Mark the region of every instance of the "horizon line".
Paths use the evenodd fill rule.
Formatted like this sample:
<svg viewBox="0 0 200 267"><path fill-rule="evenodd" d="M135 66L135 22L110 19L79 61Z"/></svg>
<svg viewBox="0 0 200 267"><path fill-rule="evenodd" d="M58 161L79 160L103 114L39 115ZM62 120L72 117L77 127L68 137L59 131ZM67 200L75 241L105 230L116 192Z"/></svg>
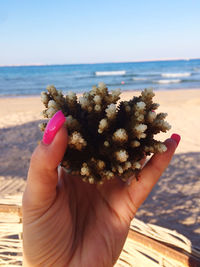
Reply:
<svg viewBox="0 0 200 267"><path fill-rule="evenodd" d="M59 66L66 65L80 65L105 64L123 63L133 63L152 62L169 61L186 61L195 60L199 60L200 58L197 57L193 58L189 58L185 57L187 58L170 58L152 59L141 60L125 61L117 61L111 62L113 61L103 62L94 62L76 63L34 63L16 64L0 64L0 67L23 67L34 66L50 66L61 65Z"/></svg>

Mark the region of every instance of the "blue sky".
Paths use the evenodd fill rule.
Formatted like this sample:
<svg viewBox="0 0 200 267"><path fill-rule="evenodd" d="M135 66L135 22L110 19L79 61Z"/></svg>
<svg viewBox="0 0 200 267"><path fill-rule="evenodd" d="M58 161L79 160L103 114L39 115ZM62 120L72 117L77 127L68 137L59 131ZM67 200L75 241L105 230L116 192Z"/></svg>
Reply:
<svg viewBox="0 0 200 267"><path fill-rule="evenodd" d="M181 58L200 58L200 0L171 0L165 1L157 0L100 0L102 1L78 0L69 1L59 0L0 0L0 65L19 64L56 64L130 61Z"/></svg>

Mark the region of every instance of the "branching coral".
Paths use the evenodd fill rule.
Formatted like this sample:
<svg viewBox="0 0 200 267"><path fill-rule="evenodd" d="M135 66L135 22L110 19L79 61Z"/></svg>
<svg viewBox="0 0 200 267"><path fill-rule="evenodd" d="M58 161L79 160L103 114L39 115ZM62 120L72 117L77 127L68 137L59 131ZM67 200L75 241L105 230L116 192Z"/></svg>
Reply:
<svg viewBox="0 0 200 267"><path fill-rule="evenodd" d="M75 93L70 92L65 96L53 86L47 86L47 92L41 92L42 101L46 108L43 112L44 118L51 118L58 110L62 110L66 118L66 125L69 137L68 147L61 163L70 173L78 175L85 181L92 183L102 183L107 180L117 177L125 181L130 175L137 174L141 168L140 161L144 156L159 152L160 153L166 151L166 146L161 142L154 140L154 135L160 132L165 132L170 129L170 125L164 120L167 114L154 112L160 106L152 101L154 94L152 89L145 89L139 97L134 97L129 101L122 101L117 105L119 98L120 90L109 91L104 83L99 83L99 86L94 86L90 92L86 92L78 100ZM43 132L45 129L46 123L44 123L39 126Z"/></svg>

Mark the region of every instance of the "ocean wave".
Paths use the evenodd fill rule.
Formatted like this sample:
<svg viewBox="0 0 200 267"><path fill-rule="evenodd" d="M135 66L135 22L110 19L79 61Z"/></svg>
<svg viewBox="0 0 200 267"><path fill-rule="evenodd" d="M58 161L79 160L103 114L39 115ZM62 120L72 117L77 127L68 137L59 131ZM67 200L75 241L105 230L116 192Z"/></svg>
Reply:
<svg viewBox="0 0 200 267"><path fill-rule="evenodd" d="M139 77L133 77L132 79L135 81L143 81L147 80L147 78Z"/></svg>
<svg viewBox="0 0 200 267"><path fill-rule="evenodd" d="M96 71L95 74L97 76L106 76L121 75L125 75L126 73L126 71L124 70L120 71Z"/></svg>
<svg viewBox="0 0 200 267"><path fill-rule="evenodd" d="M175 83L179 83L182 81L179 79L172 79L170 80L157 80L153 81L153 83L166 84Z"/></svg>
<svg viewBox="0 0 200 267"><path fill-rule="evenodd" d="M166 78L170 78L183 77L187 77L191 76L191 73L189 72L186 72L182 73L162 73L161 76Z"/></svg>

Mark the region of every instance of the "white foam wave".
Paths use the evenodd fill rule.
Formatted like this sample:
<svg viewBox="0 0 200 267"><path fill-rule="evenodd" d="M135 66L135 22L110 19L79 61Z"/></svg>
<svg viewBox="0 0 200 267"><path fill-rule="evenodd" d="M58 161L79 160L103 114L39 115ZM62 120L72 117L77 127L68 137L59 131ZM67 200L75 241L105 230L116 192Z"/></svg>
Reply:
<svg viewBox="0 0 200 267"><path fill-rule="evenodd" d="M120 71L96 71L95 74L97 76L106 76L121 75L125 75L126 73L126 71L124 70Z"/></svg>
<svg viewBox="0 0 200 267"><path fill-rule="evenodd" d="M175 83L179 83L182 81L179 79L172 79L170 80L158 80L154 81L154 83L165 84Z"/></svg>
<svg viewBox="0 0 200 267"><path fill-rule="evenodd" d="M139 77L141 78L137 77L134 77L133 80L138 81L143 81L148 79L146 78Z"/></svg>
<svg viewBox="0 0 200 267"><path fill-rule="evenodd" d="M186 72L182 73L162 73L161 76L166 78L170 78L183 77L187 77L191 76L191 73L189 72Z"/></svg>

